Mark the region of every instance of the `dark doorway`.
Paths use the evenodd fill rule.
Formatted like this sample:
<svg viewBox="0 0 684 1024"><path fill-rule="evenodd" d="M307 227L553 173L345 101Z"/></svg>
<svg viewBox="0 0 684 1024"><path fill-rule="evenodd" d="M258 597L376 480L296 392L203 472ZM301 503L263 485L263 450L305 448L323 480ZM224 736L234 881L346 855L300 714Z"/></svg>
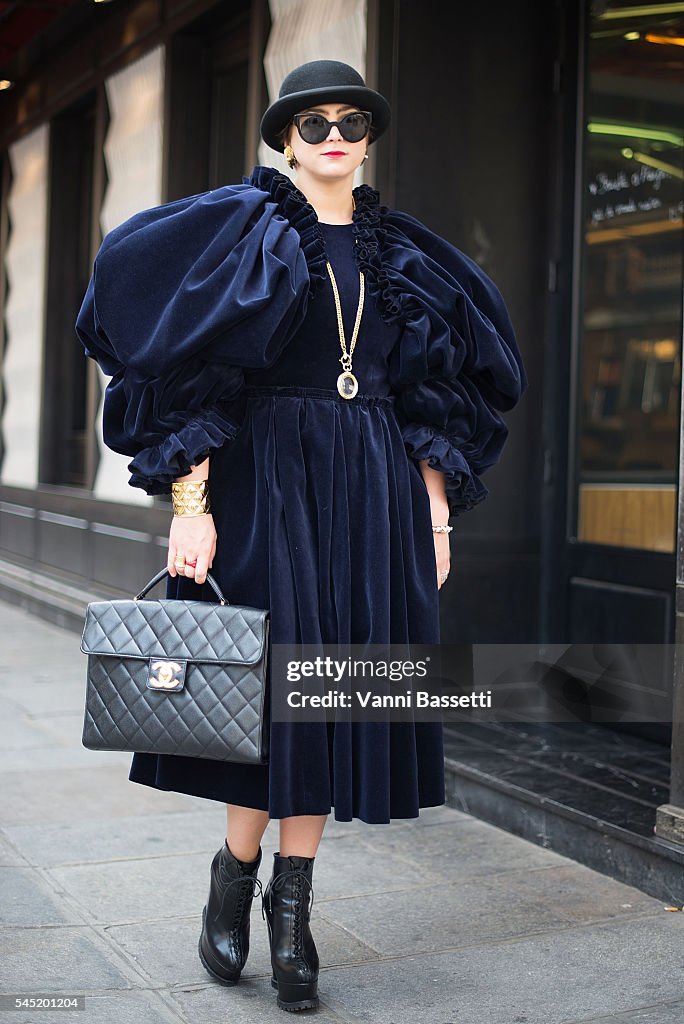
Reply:
<svg viewBox="0 0 684 1024"><path fill-rule="evenodd" d="M166 73L167 83L166 107L165 200L169 201L227 184L240 183L245 162L246 118L249 73L250 5L244 1L220 4L173 36L168 44Z"/></svg>

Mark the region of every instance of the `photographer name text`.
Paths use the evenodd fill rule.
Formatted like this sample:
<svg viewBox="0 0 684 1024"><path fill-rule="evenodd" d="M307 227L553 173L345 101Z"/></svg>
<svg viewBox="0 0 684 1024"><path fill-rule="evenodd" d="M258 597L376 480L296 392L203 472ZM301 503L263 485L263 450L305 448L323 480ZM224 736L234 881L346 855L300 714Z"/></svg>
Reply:
<svg viewBox="0 0 684 1024"><path fill-rule="evenodd" d="M391 709L412 708L491 708L491 691L472 692L468 694L432 694L427 691L414 691L408 690L404 693L378 694L371 691L361 691L357 690L352 693L344 691L330 690L323 694L307 694L300 691L290 691L287 696L287 702L290 708L331 708L350 709L356 704L359 708L387 708Z"/></svg>

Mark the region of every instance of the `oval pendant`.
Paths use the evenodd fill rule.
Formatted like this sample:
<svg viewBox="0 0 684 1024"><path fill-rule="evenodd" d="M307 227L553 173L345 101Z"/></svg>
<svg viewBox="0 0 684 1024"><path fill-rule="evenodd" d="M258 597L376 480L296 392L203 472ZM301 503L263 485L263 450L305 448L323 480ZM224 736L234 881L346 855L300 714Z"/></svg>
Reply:
<svg viewBox="0 0 684 1024"><path fill-rule="evenodd" d="M338 376L337 383L337 389L341 396L347 399L353 398L358 393L358 381L351 371L344 371Z"/></svg>

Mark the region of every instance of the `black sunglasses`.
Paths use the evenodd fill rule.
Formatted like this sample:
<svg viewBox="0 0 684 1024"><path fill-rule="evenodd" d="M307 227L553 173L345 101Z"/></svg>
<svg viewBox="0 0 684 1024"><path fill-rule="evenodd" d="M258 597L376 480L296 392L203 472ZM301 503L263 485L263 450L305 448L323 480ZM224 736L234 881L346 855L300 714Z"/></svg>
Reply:
<svg viewBox="0 0 684 1024"><path fill-rule="evenodd" d="M346 115L341 121L329 121L323 115L314 113L299 113L294 115L291 120L297 127L299 134L304 141L310 144L317 144L323 142L328 136L331 126L336 125L343 139L348 142L357 142L363 139L368 133L372 120L372 113L368 111L356 111Z"/></svg>

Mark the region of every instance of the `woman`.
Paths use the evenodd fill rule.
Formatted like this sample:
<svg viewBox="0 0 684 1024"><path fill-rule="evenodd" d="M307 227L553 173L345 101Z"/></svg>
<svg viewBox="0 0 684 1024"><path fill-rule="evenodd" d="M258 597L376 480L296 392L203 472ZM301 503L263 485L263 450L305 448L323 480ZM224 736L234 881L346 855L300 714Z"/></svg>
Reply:
<svg viewBox="0 0 684 1024"><path fill-rule="evenodd" d="M321 59L291 70L261 121L261 137L297 171L297 185L274 168L258 166L239 183L137 213L104 238L76 326L87 353L110 375L103 412L104 440L113 450L133 456L130 483L152 494L173 491L174 511L169 540L167 597L214 599L204 582L209 568L232 602L270 609L272 643L439 643L438 594L450 568L448 518L470 509L488 494L478 475L498 460L508 430L498 413L514 407L528 382L500 292L471 259L410 216L380 206L378 193L366 184L353 188L353 175L391 120L388 102L346 64ZM214 857L198 952L207 971L224 984L237 983L248 953L249 915L261 858L261 839L270 818L280 818L279 848L263 898L278 1005L289 1011L316 1006L319 960L309 925L313 864L327 817L376 823L417 816L421 807L440 805L445 800L441 723L271 722L269 765L252 766L165 755L134 754L129 778L141 784L198 795L227 803L227 837Z"/></svg>

